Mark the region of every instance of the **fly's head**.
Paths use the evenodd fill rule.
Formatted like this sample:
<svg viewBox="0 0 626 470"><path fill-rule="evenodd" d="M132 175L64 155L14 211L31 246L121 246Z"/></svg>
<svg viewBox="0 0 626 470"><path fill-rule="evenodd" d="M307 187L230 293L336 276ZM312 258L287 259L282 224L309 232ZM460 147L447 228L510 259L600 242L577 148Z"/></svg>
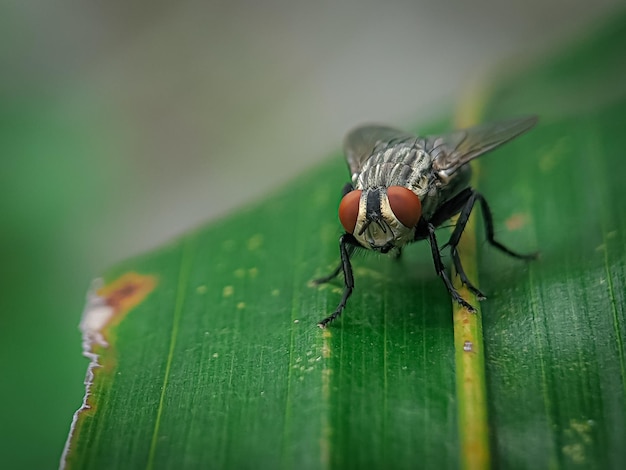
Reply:
<svg viewBox="0 0 626 470"><path fill-rule="evenodd" d="M362 190L358 189L351 191L344 196L339 207L339 217L344 229L355 237L360 244L366 248L385 253L396 247L400 247L412 240L415 228L421 216L421 203L419 197L409 189L401 186L391 186L386 188L381 187Z"/></svg>

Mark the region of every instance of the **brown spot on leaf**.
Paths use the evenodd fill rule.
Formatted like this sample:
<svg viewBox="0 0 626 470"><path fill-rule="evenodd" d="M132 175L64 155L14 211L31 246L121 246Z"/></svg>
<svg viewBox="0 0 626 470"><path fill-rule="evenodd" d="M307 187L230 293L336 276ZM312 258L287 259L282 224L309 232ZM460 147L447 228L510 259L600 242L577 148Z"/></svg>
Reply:
<svg viewBox="0 0 626 470"><path fill-rule="evenodd" d="M128 312L142 302L153 289L157 283L156 277L148 275L142 275L135 272L129 272L101 288L97 291L97 295L104 299L105 303L114 309L113 319L105 326L109 327L114 324L119 324Z"/></svg>
<svg viewBox="0 0 626 470"><path fill-rule="evenodd" d="M505 224L508 230L511 231L518 230L525 226L528 221L528 215L521 213L514 214L506 220Z"/></svg>

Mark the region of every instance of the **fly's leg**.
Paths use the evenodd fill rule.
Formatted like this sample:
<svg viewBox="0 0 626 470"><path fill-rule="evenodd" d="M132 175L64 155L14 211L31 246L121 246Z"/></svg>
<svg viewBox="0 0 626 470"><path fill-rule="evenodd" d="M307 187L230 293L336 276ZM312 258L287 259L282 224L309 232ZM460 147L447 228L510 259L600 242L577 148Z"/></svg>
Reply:
<svg viewBox="0 0 626 470"><path fill-rule="evenodd" d="M350 261L350 257L354 250L356 241L351 234L345 234L340 237L340 245L341 265L329 276L326 277L330 279L336 276L341 268L343 269L344 279L344 289L341 301L333 313L329 316L319 322L318 325L320 328L324 328L331 322L341 315L342 312L346 305L348 299L352 293L354 286L354 282L352 268ZM327 278L322 278L323 280Z"/></svg>
<svg viewBox="0 0 626 470"><path fill-rule="evenodd" d="M456 271L460 278L462 283L480 300L486 299L485 295L471 283L464 270L461 261L457 247L460 241L460 238L467 224L476 199L476 195L480 194L471 189L466 192L466 200L462 208L453 232L449 240L446 245L450 247L450 252ZM488 217L485 218L486 224L488 219L491 224L491 228L493 231L491 212Z"/></svg>
<svg viewBox="0 0 626 470"><path fill-rule="evenodd" d="M341 260L336 269L330 274L321 278L313 280L312 282L317 285L322 284L328 282L338 276L341 271L343 266L343 262ZM342 197L349 193L354 189L352 183L346 183L342 190ZM355 246L351 244L347 246L349 251L348 255L351 256L354 250Z"/></svg>
<svg viewBox="0 0 626 470"><path fill-rule="evenodd" d="M463 284L481 300L485 298L484 294L470 282L461 264L457 248L458 242L467 222L473 203L468 202L473 199L474 190L470 188L466 188L444 204L433 215L429 221L436 228L456 214L461 213L458 220L453 233L449 241L442 248L442 249L450 245L451 249L451 255L453 259L456 271L460 278ZM416 239L427 238L429 229L426 224L417 227L416 234Z"/></svg>
<svg viewBox="0 0 626 470"><path fill-rule="evenodd" d="M471 312L475 313L475 309L472 305L465 301L454 287L447 274L441 257L440 251L435 234L435 226L432 224L428 224L428 236L430 244L434 263L437 275L442 279L452 298L452 299Z"/></svg>
<svg viewBox="0 0 626 470"><path fill-rule="evenodd" d="M453 260L455 268L463 284L481 300L486 299L485 295L470 282L463 268L457 248L462 234L467 224L474 205L477 200L480 202L487 234L487 239L490 244L507 254L513 257L530 260L537 257L537 253L524 255L511 250L499 242L495 240L494 235L493 219L491 211L484 197L477 191L471 190L461 211L454 230L447 244L450 248L451 256Z"/></svg>
<svg viewBox="0 0 626 470"><path fill-rule="evenodd" d="M493 246L512 257L525 260L530 260L537 259L540 253L536 252L528 254L521 254L514 251L505 246L496 240L495 241L494 234L493 219L491 211L488 204L483 195L473 190L473 196L480 202L487 234L487 241Z"/></svg>
<svg viewBox="0 0 626 470"><path fill-rule="evenodd" d="M343 258L337 266L329 275L316 279L312 281L313 284L318 285L326 283L332 280L339 275L343 268ZM356 247L355 245L351 244L347 244L346 248L348 252L348 257L351 257ZM342 249L340 246L340 254ZM341 244L341 240L342 236L340 239Z"/></svg>
<svg viewBox="0 0 626 470"><path fill-rule="evenodd" d="M340 262L336 269L330 274L326 276L316 279L315 278L312 282L316 285L323 284L328 282L338 276L342 269L342 262Z"/></svg>

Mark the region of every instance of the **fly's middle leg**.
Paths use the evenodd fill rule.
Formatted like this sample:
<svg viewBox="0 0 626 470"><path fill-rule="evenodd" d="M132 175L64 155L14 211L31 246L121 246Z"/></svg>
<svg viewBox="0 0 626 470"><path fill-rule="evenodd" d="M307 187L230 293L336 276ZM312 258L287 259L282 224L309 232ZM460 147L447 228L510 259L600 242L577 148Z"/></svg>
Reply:
<svg viewBox="0 0 626 470"><path fill-rule="evenodd" d="M488 242L501 251L511 256L516 258L529 260L537 258L537 253L527 254L520 254L508 248L496 240L494 234L493 219L491 211L484 197L478 192L474 190L470 190L467 194L467 198L465 203L461 210L454 230L449 240L446 245L450 247L450 251L454 264L456 270L461 280L467 287L471 291L481 300L486 298L484 294L478 289L472 285L464 271L457 248L462 234L467 224L475 203L479 201L482 211Z"/></svg>
<svg viewBox="0 0 626 470"><path fill-rule="evenodd" d="M486 297L479 289L472 284L466 274L462 265L458 250L457 248L462 234L467 224L475 202L477 198L480 194L470 188L464 192L466 195L466 200L460 212L453 232L449 240L445 245L450 247L450 252L454 265L456 271L460 278L462 283L473 293L477 296L478 300L484 300Z"/></svg>
<svg viewBox="0 0 626 470"><path fill-rule="evenodd" d="M449 246L456 271L460 278L463 284L481 300L485 298L484 294L470 282L462 266L458 252L457 247L460 237L466 225L474 203L476 192L470 188L466 188L442 205L431 218L428 226L423 225L416 230L416 239L429 237L429 232L430 226L437 227L455 215L459 213L459 218L456 224L455 229L450 239L442 248Z"/></svg>
<svg viewBox="0 0 626 470"><path fill-rule="evenodd" d="M454 287L446 271L442 260L440 251L435 234L435 226L432 224L428 224L428 237L431 247L432 254L436 272L443 281L452 299L471 312L475 313L475 309L472 305L465 301Z"/></svg>

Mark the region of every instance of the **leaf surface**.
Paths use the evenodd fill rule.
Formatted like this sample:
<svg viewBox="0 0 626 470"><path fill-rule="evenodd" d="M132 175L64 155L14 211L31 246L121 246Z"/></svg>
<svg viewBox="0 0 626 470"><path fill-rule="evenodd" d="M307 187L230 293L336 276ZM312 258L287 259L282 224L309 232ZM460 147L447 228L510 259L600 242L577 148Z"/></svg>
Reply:
<svg viewBox="0 0 626 470"><path fill-rule="evenodd" d="M471 465L462 446L466 421L459 419L452 305L440 280L435 276L427 243L408 248L401 261L373 255L354 258L356 288L343 317L324 332L315 326L340 300L342 282L313 287L309 282L336 267L340 229L335 213L348 172L339 154L266 200L186 235L170 245L117 266L105 275L104 286L95 291L87 311L108 314L106 323L90 331L88 352L98 356L85 405L77 414L65 455L68 468L454 468ZM495 82L481 107L483 120L537 112L542 120L534 131L481 159L476 184L495 212L497 239L521 251L541 250L541 260L530 264L511 259L487 246L478 221L475 261L481 287L490 297L481 305L486 375L475 376L486 390L489 443L485 449L494 465L504 468L619 468L626 457L626 379L624 354L626 261L626 172L624 120L626 113L626 81L607 78L626 75L626 30L623 18L600 35L545 63Z"/></svg>

